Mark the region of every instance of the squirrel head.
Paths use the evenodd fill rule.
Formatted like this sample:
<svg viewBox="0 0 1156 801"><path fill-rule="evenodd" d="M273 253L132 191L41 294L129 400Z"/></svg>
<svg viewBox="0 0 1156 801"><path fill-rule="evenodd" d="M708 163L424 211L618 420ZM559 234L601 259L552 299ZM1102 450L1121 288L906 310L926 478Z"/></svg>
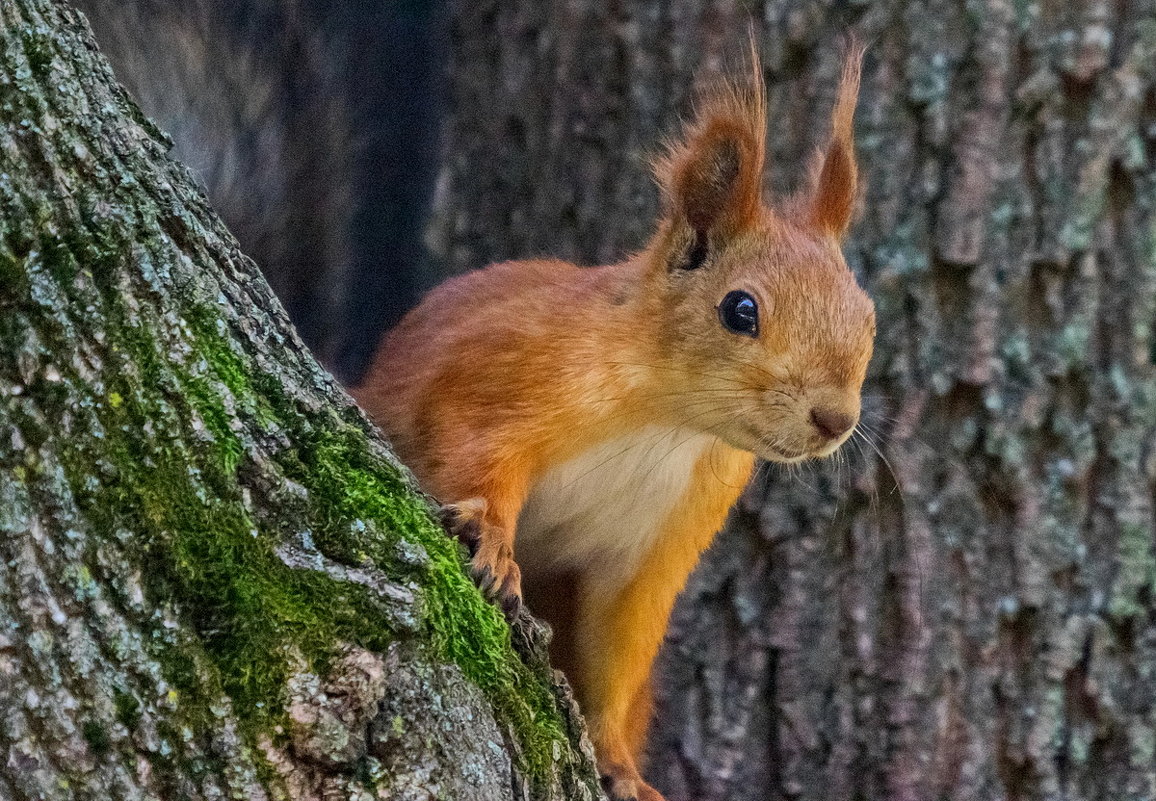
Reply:
<svg viewBox="0 0 1156 801"><path fill-rule="evenodd" d="M857 195L857 171L852 138L852 117L858 94L862 47L849 43L826 147L816 154L807 187L787 203L765 204L762 189L765 158L766 104L760 63L752 54L751 78L708 96L684 134L656 164L656 174L663 191L666 213L648 254L648 296L660 304L666 380L678 383L683 413L695 428L714 433L730 445L778 462L792 462L830 454L850 436L860 416L860 393L872 351L875 328L874 305L847 267L839 245L849 226Z"/></svg>

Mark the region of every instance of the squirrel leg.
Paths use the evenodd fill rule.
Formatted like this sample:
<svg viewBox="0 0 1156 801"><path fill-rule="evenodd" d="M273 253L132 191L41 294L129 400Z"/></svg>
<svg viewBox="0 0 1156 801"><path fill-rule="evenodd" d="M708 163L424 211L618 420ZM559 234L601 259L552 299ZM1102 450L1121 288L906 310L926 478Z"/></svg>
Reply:
<svg viewBox="0 0 1156 801"><path fill-rule="evenodd" d="M649 678L636 693L630 705L623 734L625 743L630 752L635 755L636 761L641 762L647 739L647 734L653 714L653 685Z"/></svg>
<svg viewBox="0 0 1156 801"><path fill-rule="evenodd" d="M471 557L471 576L484 594L498 603L509 620L517 617L522 604L521 571L513 557L514 527L500 512L500 508L480 497L442 506L439 514L440 520L448 532L466 545Z"/></svg>
<svg viewBox="0 0 1156 801"><path fill-rule="evenodd" d="M576 680L581 704L588 721L604 789L613 801L662 801L662 795L643 781L638 766L650 717L649 684L652 664L662 641L673 604L697 558L699 547L677 542L661 542L643 560L629 582L615 586L591 570L582 586L577 635L579 672Z"/></svg>
<svg viewBox="0 0 1156 801"><path fill-rule="evenodd" d="M606 763L599 757L599 769L604 790L611 801L662 801L663 796L639 776L647 732L652 718L653 701L650 676L639 689L630 705L621 735L621 742L627 753L633 758L634 769L626 768L623 760L613 763ZM607 748L597 750L599 754ZM611 753L614 748L610 746Z"/></svg>

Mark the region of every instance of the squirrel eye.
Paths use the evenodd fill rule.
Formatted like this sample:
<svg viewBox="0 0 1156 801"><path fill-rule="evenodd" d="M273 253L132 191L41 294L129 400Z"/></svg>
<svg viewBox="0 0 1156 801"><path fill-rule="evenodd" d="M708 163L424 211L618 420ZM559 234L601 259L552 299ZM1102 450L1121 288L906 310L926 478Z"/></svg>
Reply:
<svg viewBox="0 0 1156 801"><path fill-rule="evenodd" d="M758 336L758 305L754 298L746 292L739 290L735 290L728 293L718 306L718 313L720 321L726 329L734 333L749 336L753 338Z"/></svg>

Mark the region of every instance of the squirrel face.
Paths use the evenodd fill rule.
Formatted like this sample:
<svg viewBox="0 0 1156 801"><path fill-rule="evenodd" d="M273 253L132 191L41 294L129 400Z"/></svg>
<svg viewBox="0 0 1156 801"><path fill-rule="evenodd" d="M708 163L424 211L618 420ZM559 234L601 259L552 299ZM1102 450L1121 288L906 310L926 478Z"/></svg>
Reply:
<svg viewBox="0 0 1156 801"><path fill-rule="evenodd" d="M714 433L729 444L773 461L794 462L830 454L850 436L859 419L860 396L875 333L874 305L846 266L839 244L850 223L857 192L857 172L852 139L852 115L858 92L862 50L853 45L845 60L833 115L830 140L813 164L807 189L778 207L764 205L761 189L765 157L766 111L761 75L756 68L748 86L730 85L708 97L685 134L655 166L668 211L651 250L651 290L672 317L664 336L671 373L679 377L686 416L696 428Z"/></svg>
<svg viewBox="0 0 1156 801"><path fill-rule="evenodd" d="M875 329L874 305L847 268L835 238L781 221L768 213L757 228L707 246L698 266L667 269L655 291L671 315L670 330L664 333L670 375L679 378L683 415L694 420L695 427L715 434L729 444L772 461L793 462L829 455L850 436L859 418L861 388L872 352ZM671 258L677 264L682 257L676 251Z"/></svg>

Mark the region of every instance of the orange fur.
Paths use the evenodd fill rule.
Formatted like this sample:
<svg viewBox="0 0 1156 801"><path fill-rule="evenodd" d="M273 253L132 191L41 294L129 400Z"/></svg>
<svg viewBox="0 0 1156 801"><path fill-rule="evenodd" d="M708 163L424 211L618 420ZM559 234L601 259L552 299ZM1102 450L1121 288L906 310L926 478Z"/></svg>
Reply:
<svg viewBox="0 0 1156 801"><path fill-rule="evenodd" d="M603 733L602 740L620 736L625 759L639 759L649 715L648 681L650 669L666 629L672 606L704 548L708 545L749 478L755 458L750 453L722 447L703 456L695 466L694 491L685 494L663 522L664 540L648 552L636 572L646 580L606 586L599 575L590 576L580 590L579 628L575 635L579 645L580 673L589 685L583 690L583 702L595 712L589 716L592 730ZM607 642L615 643L615 649L605 648Z"/></svg>
<svg viewBox="0 0 1156 801"><path fill-rule="evenodd" d="M675 598L748 478L755 456L787 463L829 454L847 438L859 412L859 396L874 336L874 308L846 267L838 246L854 196L854 156L850 141L850 116L858 80L858 51L853 51L844 70L828 157L799 210L769 208L761 198L766 120L760 69L756 61L747 83L727 88L706 101L684 137L655 165L667 210L646 250L618 264L583 269L561 261L506 262L455 278L437 288L385 338L358 396L430 493L455 505L449 523L473 548L473 567L480 584L508 602L521 594L521 568L539 590L556 578L575 590L569 609L552 597L562 655L589 720L601 770L614 798L661 799L641 778L636 765L649 718L649 673ZM721 323L725 296L738 290L758 306L758 331L739 333Z"/></svg>
<svg viewBox="0 0 1156 801"><path fill-rule="evenodd" d="M864 50L863 46L852 38L847 43L847 51L832 118L831 136L812 188L810 216L813 225L841 237L849 227L857 195L857 169L853 146L853 116L860 85L860 66Z"/></svg>
<svg viewBox="0 0 1156 801"><path fill-rule="evenodd" d="M725 84L706 95L696 116L680 140L668 144L664 156L655 161L654 171L671 215L676 220L683 219L698 231L714 227L725 232L740 230L754 223L761 205L761 184L765 166L766 112L765 90L760 64L752 50L749 82Z"/></svg>

